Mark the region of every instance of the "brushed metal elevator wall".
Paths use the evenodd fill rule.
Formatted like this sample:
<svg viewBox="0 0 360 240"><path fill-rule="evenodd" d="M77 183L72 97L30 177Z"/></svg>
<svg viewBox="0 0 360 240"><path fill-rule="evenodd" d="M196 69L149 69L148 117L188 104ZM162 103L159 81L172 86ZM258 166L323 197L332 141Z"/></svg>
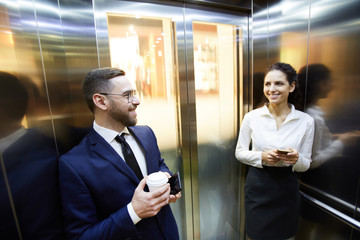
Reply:
<svg viewBox="0 0 360 240"><path fill-rule="evenodd" d="M316 101L304 101L305 111L310 109L310 113L322 113L315 115L324 130L316 136L326 136L318 140L319 145L324 145L319 154L319 160L312 170L300 176L303 192L331 207L329 211L325 211L305 199L298 239L359 239L359 230L331 215L332 208L356 220L360 220L359 210L360 204L359 138L356 133L360 128L360 99L359 90L360 86L359 49L360 36L359 15L360 2L355 0L263 1L253 0L249 25L249 65L249 70L245 70L251 80L252 98L244 99L244 103L253 106L256 102L265 68L272 63L282 61L290 63L298 70L305 68L305 77L304 100L309 99L312 95ZM81 82L85 73L94 68L109 65L109 52L101 32L97 37L96 28L101 29L105 23L96 19L92 1L75 0L1 0L0 5L0 71L10 72L21 79L29 93L28 110L25 118L21 123L27 128L37 130L45 137L57 156L62 154L78 143L86 133L93 120L82 97ZM316 81L312 74L313 66L325 66L330 73L330 81L324 82L314 93L315 86L309 81ZM2 131L6 132L15 121L2 118ZM3 189L1 197L8 198L7 192ZM237 7L249 7L249 4L237 4ZM10 104L13 109L19 106L14 102ZM93 2L104 3L106 0L98 0ZM227 1L227 5L231 5L233 1ZM2 172L0 181L4 181ZM1 118L6 115L2 111ZM244 98L248 96L244 91Z"/></svg>

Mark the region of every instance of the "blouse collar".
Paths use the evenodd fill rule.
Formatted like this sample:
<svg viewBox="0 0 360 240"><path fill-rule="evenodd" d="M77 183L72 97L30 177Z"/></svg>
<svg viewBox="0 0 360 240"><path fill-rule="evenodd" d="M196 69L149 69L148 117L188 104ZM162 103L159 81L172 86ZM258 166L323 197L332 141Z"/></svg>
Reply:
<svg viewBox="0 0 360 240"><path fill-rule="evenodd" d="M299 111L296 111L296 110L293 104L290 104L291 108L291 110L289 114L287 116L285 122L295 119L299 119L300 117ZM264 105L264 106L259 109L260 110L260 114L264 116L268 116L272 118L274 118L273 117L270 112L267 106L267 104Z"/></svg>

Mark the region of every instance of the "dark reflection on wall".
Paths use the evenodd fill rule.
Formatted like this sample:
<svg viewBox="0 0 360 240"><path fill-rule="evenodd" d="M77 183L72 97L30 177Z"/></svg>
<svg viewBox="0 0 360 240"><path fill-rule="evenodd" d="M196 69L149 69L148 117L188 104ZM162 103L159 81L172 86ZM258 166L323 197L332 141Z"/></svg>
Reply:
<svg viewBox="0 0 360 240"><path fill-rule="evenodd" d="M359 28L354 24L359 18L358 11L359 1L342 1L339 6L331 8L326 12L314 16L311 20L311 28L309 46L309 65L300 71L299 80L303 82L303 87L306 93L306 110L315 120L315 135L311 169L301 175L302 191L310 195L351 218L358 219L360 172L360 162L358 157L360 153L360 110L359 106L360 102L360 70L357 64L359 60ZM314 205L303 199L302 210L302 225L300 232L299 239L357 239L353 236L359 233L356 229L341 223L330 214L326 213Z"/></svg>
<svg viewBox="0 0 360 240"><path fill-rule="evenodd" d="M51 103L52 116L45 117L39 124L43 126L52 127L50 120L53 122L55 131L59 155L62 155L78 144L89 131L93 118L87 114L82 114L85 112L82 108L84 100L81 88L81 80L77 81L73 80L78 85L74 87L75 83L71 84L67 81L56 79L57 80L47 82L47 87L49 92ZM53 129L45 129L46 132L52 133ZM84 120L85 116L88 119ZM39 121L37 118L35 121Z"/></svg>
<svg viewBox="0 0 360 240"><path fill-rule="evenodd" d="M2 156L1 160L0 187L0 239L7 239L28 239L63 239L61 210L58 189L57 162L57 153L54 139L44 135L37 128L24 128L21 124L29 105L30 106L34 103L29 100L29 94L23 83L15 76L4 72L0 72L0 116L1 120L0 131L0 151Z"/></svg>
<svg viewBox="0 0 360 240"><path fill-rule="evenodd" d="M320 195L318 198L335 208L352 216L355 209L357 192L355 187L350 187L358 184L360 163L354 156L360 155L359 142L360 132L356 123L360 123L360 113L357 107L352 105L348 106L344 105L342 110L338 112L336 118L327 118L327 114L321 106L321 101L326 100L333 89L335 79L332 77L331 70L323 64L318 63L302 67L299 72L299 82L302 89L306 94L306 99L305 104L307 113L314 118L315 126L315 133L312 154L312 163L309 171L302 173L301 178L302 182L334 196L351 204L353 207L347 208L343 205L329 202L329 200ZM302 216L305 220L309 229L308 235L312 232L318 232L322 228L332 226L332 229L339 233L346 239L350 236L351 230L348 226L341 224L333 219L327 214L304 199L302 203ZM335 233L329 231L327 236L323 228L321 231L321 238L330 237ZM345 122L348 117L351 116L351 121ZM319 238L319 235L315 235L315 239ZM303 238L308 239L309 235Z"/></svg>
<svg viewBox="0 0 360 240"><path fill-rule="evenodd" d="M256 72L258 73L254 73L253 80L253 105L254 109L260 107L264 104L265 104L267 100L263 92L263 86L264 82L265 74L264 72Z"/></svg>
<svg viewBox="0 0 360 240"><path fill-rule="evenodd" d="M312 158L311 169L319 167L332 158L344 156L348 151L344 152L344 148L355 146L360 133L357 129L356 125L349 128L349 125L352 121L347 124L343 124L347 127L342 126L339 133L332 134L329 128L329 122L324 119L325 113L318 104L319 101L326 98L332 89L333 85L331 76L331 72L329 68L322 64L309 64L311 65L302 67L299 72L299 82L304 93L306 89L306 99L305 104L307 113L314 118L316 130L315 131L314 141L312 153ZM356 111L359 111L357 107L352 106L349 113L338 113L337 120L349 114L360 117L360 114L356 114ZM345 130L346 132L341 132Z"/></svg>

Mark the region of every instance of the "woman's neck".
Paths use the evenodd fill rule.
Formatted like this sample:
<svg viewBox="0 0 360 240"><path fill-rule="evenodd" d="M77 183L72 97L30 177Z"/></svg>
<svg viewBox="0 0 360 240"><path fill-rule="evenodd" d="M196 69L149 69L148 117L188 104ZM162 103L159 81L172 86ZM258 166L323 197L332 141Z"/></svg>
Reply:
<svg viewBox="0 0 360 240"><path fill-rule="evenodd" d="M270 113L274 116L277 117L286 116L291 112L291 108L287 102L286 103L276 104L270 104L270 103L267 105Z"/></svg>
<svg viewBox="0 0 360 240"><path fill-rule="evenodd" d="M283 103L285 104L268 104L267 106L271 115L274 117L276 124L278 130L282 125L287 117L287 116L291 111L291 109L287 103Z"/></svg>

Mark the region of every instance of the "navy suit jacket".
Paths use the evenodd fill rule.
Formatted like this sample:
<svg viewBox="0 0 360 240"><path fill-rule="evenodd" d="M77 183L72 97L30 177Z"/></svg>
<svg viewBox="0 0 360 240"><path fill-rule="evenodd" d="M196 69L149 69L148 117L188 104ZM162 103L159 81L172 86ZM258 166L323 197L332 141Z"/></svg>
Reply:
<svg viewBox="0 0 360 240"><path fill-rule="evenodd" d="M158 240L163 239L174 240L179 239L176 223L169 205L164 206L155 217L143 219L134 226L127 210L127 204L131 202L135 190L139 182L135 174L116 152L95 130L91 129L88 135L84 137L80 144L61 157L59 163L60 188L63 205L63 212L65 219L65 229L68 239L117 239L145 239ZM144 150L148 174L159 171L170 172L161 156L154 133L148 126L135 126L128 129Z"/></svg>

